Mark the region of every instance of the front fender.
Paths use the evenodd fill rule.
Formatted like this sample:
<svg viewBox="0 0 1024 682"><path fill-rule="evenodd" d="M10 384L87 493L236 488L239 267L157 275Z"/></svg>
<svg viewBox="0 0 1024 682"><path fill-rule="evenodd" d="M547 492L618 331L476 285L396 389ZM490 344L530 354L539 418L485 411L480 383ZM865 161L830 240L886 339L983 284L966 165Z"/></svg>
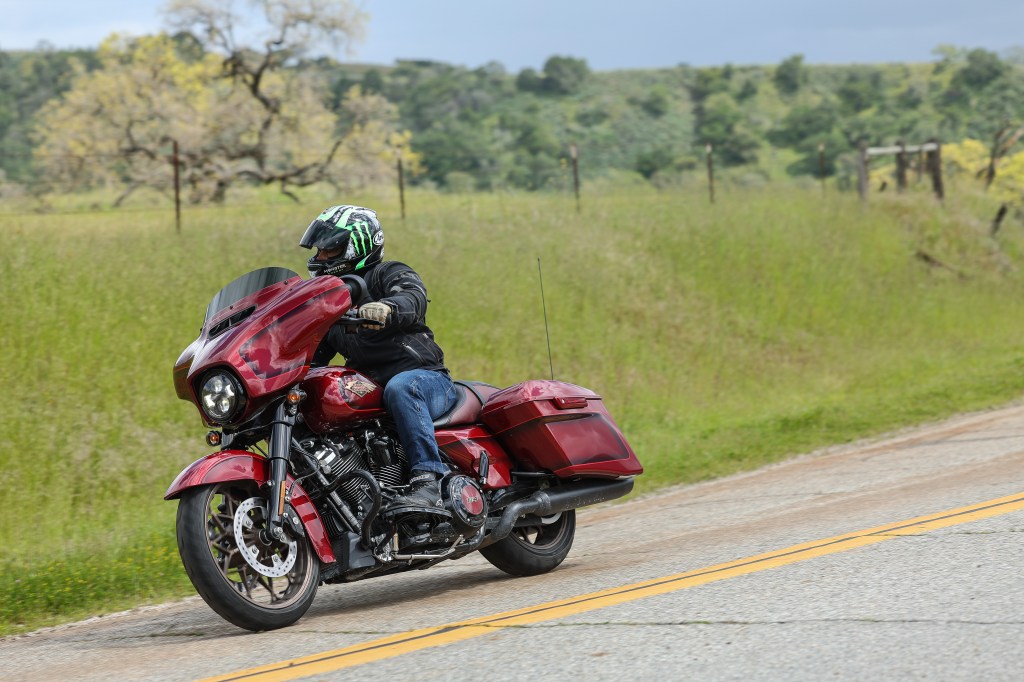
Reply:
<svg viewBox="0 0 1024 682"><path fill-rule="evenodd" d="M269 479L269 466L266 458L245 450L223 450L206 456L194 462L183 470L171 484L164 496L165 500L177 499L186 489L223 482L250 480L262 486ZM286 482L291 506L295 509L318 556L323 563L332 563L336 561L325 527L318 511L302 487L289 475Z"/></svg>

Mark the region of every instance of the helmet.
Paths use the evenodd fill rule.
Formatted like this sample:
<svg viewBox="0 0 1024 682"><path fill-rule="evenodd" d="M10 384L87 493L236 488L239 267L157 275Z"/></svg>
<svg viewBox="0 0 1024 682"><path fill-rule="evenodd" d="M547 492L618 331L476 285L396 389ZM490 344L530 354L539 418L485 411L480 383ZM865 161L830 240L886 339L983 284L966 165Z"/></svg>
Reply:
<svg viewBox="0 0 1024 682"><path fill-rule="evenodd" d="M383 257L384 234L374 210L351 205L338 205L326 209L310 223L299 243L302 248L315 248L319 251L308 260L308 269L311 276L330 275L340 276L379 263ZM322 252L338 253L321 260L316 256Z"/></svg>

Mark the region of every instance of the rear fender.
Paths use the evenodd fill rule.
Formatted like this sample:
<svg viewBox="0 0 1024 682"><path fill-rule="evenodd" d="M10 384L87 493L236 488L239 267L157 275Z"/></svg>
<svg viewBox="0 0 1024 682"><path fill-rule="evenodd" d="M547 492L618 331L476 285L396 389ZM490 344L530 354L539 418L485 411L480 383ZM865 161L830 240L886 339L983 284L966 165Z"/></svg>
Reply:
<svg viewBox="0 0 1024 682"><path fill-rule="evenodd" d="M186 489L217 483L250 480L261 486L267 482L269 475L268 461L262 456L243 450L223 450L203 457L185 468L174 480L164 496L166 500L177 499ZM286 482L290 503L297 513L318 556L323 563L332 563L336 561L324 524L317 510L302 487L289 475Z"/></svg>

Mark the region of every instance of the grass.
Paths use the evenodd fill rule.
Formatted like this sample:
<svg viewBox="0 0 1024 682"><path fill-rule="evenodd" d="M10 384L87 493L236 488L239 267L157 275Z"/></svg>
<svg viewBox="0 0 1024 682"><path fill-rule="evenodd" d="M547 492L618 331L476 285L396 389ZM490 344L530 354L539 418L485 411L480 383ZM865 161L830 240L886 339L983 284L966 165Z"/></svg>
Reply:
<svg viewBox="0 0 1024 682"><path fill-rule="evenodd" d="M987 220L996 210L982 197L956 195L943 206L923 195L892 196L863 208L852 195L776 188L721 193L715 207L701 194L642 190L585 196L579 216L570 197L549 195L409 195L409 219L400 221L393 196L345 197L378 208L388 236L388 257L409 262L424 276L432 302L429 318L456 377L507 385L549 373L536 263L542 260L556 376L600 392L648 469L638 482L639 491L746 470L803 451L1012 400L1024 389L1023 241L1017 225L1006 225L996 240L987 234ZM178 470L207 452L196 408L174 397L170 369L181 350L195 337L209 296L235 276L262 265L283 265L303 273L307 253L295 246L305 224L332 199L312 197L305 203L185 210L183 235L174 234L172 210L0 217L0 356L7 405L0 412L0 505L19 510L0 525L5 580L0 588L0 634L192 592L173 546L174 505L161 496Z"/></svg>

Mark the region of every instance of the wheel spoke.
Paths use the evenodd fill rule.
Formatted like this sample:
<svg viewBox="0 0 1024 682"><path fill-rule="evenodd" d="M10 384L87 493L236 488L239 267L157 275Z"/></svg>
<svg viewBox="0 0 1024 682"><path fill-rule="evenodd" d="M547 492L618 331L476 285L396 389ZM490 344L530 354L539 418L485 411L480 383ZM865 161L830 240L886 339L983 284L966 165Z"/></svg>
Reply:
<svg viewBox="0 0 1024 682"><path fill-rule="evenodd" d="M273 578L261 575L258 579L258 582L266 589L270 596L270 599L272 604L282 600L282 597L275 592L273 586Z"/></svg>
<svg viewBox="0 0 1024 682"><path fill-rule="evenodd" d="M250 601L254 601L251 587L253 582L249 574L252 569L248 566L243 564L238 570L239 573L240 583Z"/></svg>

